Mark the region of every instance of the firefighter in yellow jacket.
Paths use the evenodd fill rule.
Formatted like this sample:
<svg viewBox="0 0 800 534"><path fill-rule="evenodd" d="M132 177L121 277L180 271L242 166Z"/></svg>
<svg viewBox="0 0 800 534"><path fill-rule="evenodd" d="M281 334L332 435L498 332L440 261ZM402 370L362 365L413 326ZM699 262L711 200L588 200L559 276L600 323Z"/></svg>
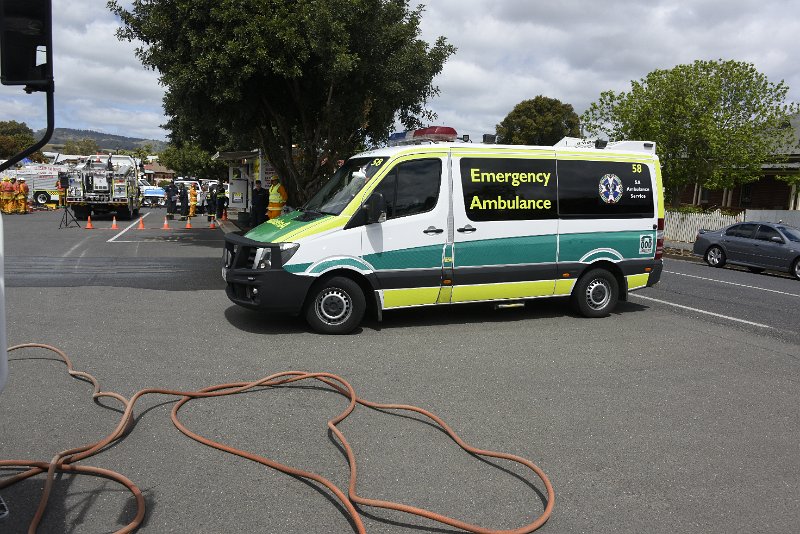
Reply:
<svg viewBox="0 0 800 534"><path fill-rule="evenodd" d="M16 195L16 213L23 214L27 213L27 206L29 191L29 187L26 182L25 178L20 178L18 181L18 191Z"/></svg>
<svg viewBox="0 0 800 534"><path fill-rule="evenodd" d="M195 217L198 200L198 192L194 183L192 183L189 192L189 218Z"/></svg>
<svg viewBox="0 0 800 534"><path fill-rule="evenodd" d="M279 217L286 202L288 197L286 190L279 182L277 175L273 175L270 180L270 185L268 195L268 203L267 213L268 219L273 219Z"/></svg>
<svg viewBox="0 0 800 534"><path fill-rule="evenodd" d="M10 209L13 198L13 188L10 177L4 177L0 186L0 210L6 214L11 213Z"/></svg>

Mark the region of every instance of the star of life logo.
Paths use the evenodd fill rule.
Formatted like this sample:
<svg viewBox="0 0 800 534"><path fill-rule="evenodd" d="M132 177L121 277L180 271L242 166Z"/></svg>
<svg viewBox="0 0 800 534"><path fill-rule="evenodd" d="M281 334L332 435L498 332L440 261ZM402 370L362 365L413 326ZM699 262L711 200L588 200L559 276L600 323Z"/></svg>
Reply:
<svg viewBox="0 0 800 534"><path fill-rule="evenodd" d="M613 174L606 174L599 180L599 194L604 203L609 204L615 204L622 198L623 192L622 180L617 176Z"/></svg>

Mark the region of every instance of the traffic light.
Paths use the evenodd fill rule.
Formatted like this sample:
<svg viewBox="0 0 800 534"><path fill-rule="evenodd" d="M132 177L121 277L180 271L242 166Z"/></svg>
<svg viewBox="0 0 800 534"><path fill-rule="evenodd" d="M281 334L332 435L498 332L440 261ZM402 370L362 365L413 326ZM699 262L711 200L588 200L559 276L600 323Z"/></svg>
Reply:
<svg viewBox="0 0 800 534"><path fill-rule="evenodd" d="M26 85L26 91L47 91L53 84L52 47L52 27L51 0L0 0L0 82L4 85Z"/></svg>

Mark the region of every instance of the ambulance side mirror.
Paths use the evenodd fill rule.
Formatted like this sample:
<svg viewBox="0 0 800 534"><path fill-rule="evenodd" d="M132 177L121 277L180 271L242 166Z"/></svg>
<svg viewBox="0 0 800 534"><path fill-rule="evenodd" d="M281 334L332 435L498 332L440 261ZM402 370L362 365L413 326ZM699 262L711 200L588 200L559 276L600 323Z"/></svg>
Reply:
<svg viewBox="0 0 800 534"><path fill-rule="evenodd" d="M366 213L366 224L382 223L386 221L387 204L381 192L373 192L368 199L362 206Z"/></svg>

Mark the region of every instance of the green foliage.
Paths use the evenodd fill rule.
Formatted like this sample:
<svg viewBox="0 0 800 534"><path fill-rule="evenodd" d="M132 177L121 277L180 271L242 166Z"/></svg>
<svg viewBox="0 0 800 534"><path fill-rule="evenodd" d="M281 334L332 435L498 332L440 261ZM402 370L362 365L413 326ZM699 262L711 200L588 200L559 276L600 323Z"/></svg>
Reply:
<svg viewBox="0 0 800 534"><path fill-rule="evenodd" d="M14 121L0 121L0 159L9 159L35 144L36 140L31 129L25 123L21 123ZM47 161L39 150L28 157L33 161L42 162Z"/></svg>
<svg viewBox="0 0 800 534"><path fill-rule="evenodd" d="M532 99L520 102L496 127L496 132L503 144L541 145L548 146L556 143L566 136L576 137L580 135L579 128L579 118L570 104L565 104L558 100L540 95Z"/></svg>
<svg viewBox="0 0 800 534"><path fill-rule="evenodd" d="M696 183L710 189L728 188L758 180L762 174L762 163L781 161L780 149L790 143L791 130L784 127L790 115L798 110L797 104L784 102L789 88L784 82L772 83L750 63L734 61L708 61L698 60L691 64L677 66L669 70L655 70L639 81L632 81L630 93L605 91L580 118L589 134L606 134L611 140L630 139L655 141L663 172L665 188L674 201L686 185Z"/></svg>
<svg viewBox="0 0 800 534"><path fill-rule="evenodd" d="M225 178L227 170L227 165L223 162L212 160L210 153L202 149L199 145L192 143L188 143L178 147L170 144L159 156L159 163L170 169L175 171L178 175L212 179Z"/></svg>
<svg viewBox="0 0 800 534"><path fill-rule="evenodd" d="M455 49L440 37L432 47L418 38L422 6L409 10L408 0L175 0L164 2L134 0L129 10L114 0L107 4L124 21L118 37L145 43L136 53L145 65L158 70L167 89L164 104L173 143L193 142L210 151L261 147L270 162L278 169L293 204L299 203L316 189L331 163L349 156L368 140L376 142L387 138L397 118L410 129L434 118L423 106L438 91L431 83Z"/></svg>
<svg viewBox="0 0 800 534"><path fill-rule="evenodd" d="M83 138L78 140L74 139L68 139L64 144L62 151L63 153L73 155L91 155L99 153L100 149L96 140L89 138Z"/></svg>

